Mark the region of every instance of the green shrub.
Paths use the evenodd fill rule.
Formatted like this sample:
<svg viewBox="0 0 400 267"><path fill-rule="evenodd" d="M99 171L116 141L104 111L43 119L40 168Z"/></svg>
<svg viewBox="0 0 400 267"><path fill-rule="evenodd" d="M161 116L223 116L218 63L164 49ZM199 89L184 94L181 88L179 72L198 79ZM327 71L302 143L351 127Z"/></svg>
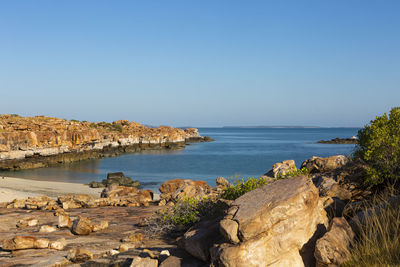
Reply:
<svg viewBox="0 0 400 267"><path fill-rule="evenodd" d="M284 179L292 177L296 177L299 176L304 175L308 176L309 174L309 170L306 168L300 168L302 169L297 169L287 172L284 175L280 174L279 173L277 179Z"/></svg>
<svg viewBox="0 0 400 267"><path fill-rule="evenodd" d="M224 199L230 200L234 200L248 192L249 192L264 185L268 184L268 183L265 178L262 177L258 179L256 178L251 178L247 180L241 179L243 180L238 180L233 183L235 184L226 188L225 188L221 196Z"/></svg>
<svg viewBox="0 0 400 267"><path fill-rule="evenodd" d="M123 131L123 129L122 125L117 124L113 124L112 126L114 130L121 132Z"/></svg>
<svg viewBox="0 0 400 267"><path fill-rule="evenodd" d="M210 200L209 198L198 199L192 198L186 198L178 201L173 207L157 212L157 216L153 219L151 223L158 228L163 230L165 232L178 229L186 229L198 222L204 220L216 218L223 215L223 209L219 203L219 202Z"/></svg>
<svg viewBox="0 0 400 267"><path fill-rule="evenodd" d="M400 178L400 107L396 107L391 110L389 116L385 113L383 116L379 116L358 132L358 144L356 148L355 155L365 161L368 165L366 182L370 184L379 184L390 179L396 179Z"/></svg>

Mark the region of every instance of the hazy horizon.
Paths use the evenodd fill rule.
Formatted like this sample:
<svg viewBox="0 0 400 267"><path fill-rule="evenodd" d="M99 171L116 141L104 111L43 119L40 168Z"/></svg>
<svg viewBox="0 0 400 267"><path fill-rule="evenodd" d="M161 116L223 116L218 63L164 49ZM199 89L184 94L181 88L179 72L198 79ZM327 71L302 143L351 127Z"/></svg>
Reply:
<svg viewBox="0 0 400 267"><path fill-rule="evenodd" d="M42 0L38 1L0 1L0 90L2 97L0 113L15 113L24 116L44 115L62 118L92 121L112 121L124 119L150 125L160 125L208 127L274 125L296 125L330 127L362 127L377 116L400 104L400 15L400 1L380 1L232 1L110 1L94 0L65 2Z"/></svg>

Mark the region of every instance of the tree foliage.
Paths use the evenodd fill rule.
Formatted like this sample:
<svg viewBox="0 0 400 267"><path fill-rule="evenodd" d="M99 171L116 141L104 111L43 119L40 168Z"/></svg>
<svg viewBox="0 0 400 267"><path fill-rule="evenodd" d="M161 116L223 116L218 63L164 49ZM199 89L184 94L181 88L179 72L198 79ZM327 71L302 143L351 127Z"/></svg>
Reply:
<svg viewBox="0 0 400 267"><path fill-rule="evenodd" d="M367 175L367 182L371 184L378 184L390 179L400 179L400 107L396 107L391 110L389 116L386 114L377 117L362 129L358 133L358 143L355 154L357 156L364 160L368 164Z"/></svg>

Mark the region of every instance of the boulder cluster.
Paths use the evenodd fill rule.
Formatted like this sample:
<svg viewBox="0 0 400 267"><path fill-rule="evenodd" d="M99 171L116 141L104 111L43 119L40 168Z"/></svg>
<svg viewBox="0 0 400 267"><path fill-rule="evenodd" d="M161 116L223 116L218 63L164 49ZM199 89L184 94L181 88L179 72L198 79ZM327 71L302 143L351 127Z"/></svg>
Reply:
<svg viewBox="0 0 400 267"><path fill-rule="evenodd" d="M247 193L232 201L226 201L227 207L221 217L201 221L190 228L176 240L179 247L185 254L177 254L171 250L148 249L152 246L142 246L147 232L141 223L137 224L137 228L118 241L119 243L100 257L84 247L69 248L66 258L71 263L104 264L125 264L129 262L128 266L207 266L236 267L259 266L318 266L339 266L349 258L355 234L343 215L344 207L365 196L361 194L359 187L353 177L361 169L342 155L325 158L314 157L302 163L299 171L293 160L276 163L263 177L268 180L268 184ZM156 198L152 190L139 190L135 187L121 185L112 183L105 187L99 199L89 195L68 195L60 196L55 200L44 196L12 201L2 205L6 208L20 208L32 210L51 210L58 218L58 225L38 225L38 218L30 217L15 222L18 229L37 226L39 233L50 233L65 230L71 235L88 237L95 236L97 232L106 233L113 218L101 221L94 217L86 216L70 217L69 213L74 209L89 209L113 206L154 208L158 210L171 207L181 200L190 198L218 200L225 188L232 185L225 179L220 176L216 181L216 186L212 187L205 182L186 179L177 179L164 182L160 187L160 199ZM62 239L53 240L31 236L17 235L3 241L3 250L45 249L64 250L67 242ZM126 177L122 175L109 175L107 180Z"/></svg>

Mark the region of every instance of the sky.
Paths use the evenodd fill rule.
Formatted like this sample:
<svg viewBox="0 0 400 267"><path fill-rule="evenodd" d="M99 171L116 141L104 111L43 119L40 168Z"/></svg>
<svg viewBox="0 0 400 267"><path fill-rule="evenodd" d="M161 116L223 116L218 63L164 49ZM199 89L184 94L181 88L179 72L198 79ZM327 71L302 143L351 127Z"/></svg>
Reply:
<svg viewBox="0 0 400 267"><path fill-rule="evenodd" d="M125 119L151 125L194 126L200 127L209 126L297 125L339 127L359 127L400 104L400 0L380 0L256 1L216 0L186 1L163 0L155 1L119 1L85 0L57 1L0 0L0 113L17 114L25 116L42 115L89 121L110 121Z"/></svg>

